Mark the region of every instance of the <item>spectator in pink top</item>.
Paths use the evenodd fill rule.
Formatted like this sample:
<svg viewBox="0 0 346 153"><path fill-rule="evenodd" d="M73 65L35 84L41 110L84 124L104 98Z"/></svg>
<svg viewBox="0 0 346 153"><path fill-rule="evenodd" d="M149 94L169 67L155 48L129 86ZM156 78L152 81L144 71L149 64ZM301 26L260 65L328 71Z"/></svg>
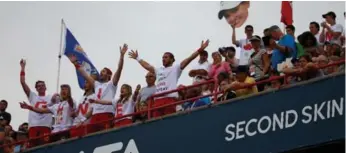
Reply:
<svg viewBox="0 0 346 153"><path fill-rule="evenodd" d="M218 74L222 72L225 72L229 74L232 75L232 70L231 72L230 64L228 62L224 62L223 63L222 58L219 52L214 52L213 54L212 52L213 63L210 69L209 73L209 77L212 78L217 79ZM229 76L231 77L233 76Z"/></svg>

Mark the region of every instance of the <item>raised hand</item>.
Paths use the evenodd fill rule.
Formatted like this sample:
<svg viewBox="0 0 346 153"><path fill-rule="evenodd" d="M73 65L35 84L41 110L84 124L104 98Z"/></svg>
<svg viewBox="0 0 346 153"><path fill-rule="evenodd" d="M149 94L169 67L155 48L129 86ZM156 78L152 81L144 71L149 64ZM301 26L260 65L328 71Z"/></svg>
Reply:
<svg viewBox="0 0 346 153"><path fill-rule="evenodd" d="M19 102L20 106L22 109L26 109L30 110L31 108L31 106L26 103L23 101L24 102Z"/></svg>
<svg viewBox="0 0 346 153"><path fill-rule="evenodd" d="M69 56L68 54L68 57L71 62L72 63L73 63L77 62L77 58L74 54L70 54Z"/></svg>
<svg viewBox="0 0 346 153"><path fill-rule="evenodd" d="M141 89L141 85L139 83L136 88L136 91L139 91Z"/></svg>
<svg viewBox="0 0 346 153"><path fill-rule="evenodd" d="M136 50L137 51L131 50L132 51L128 53L129 57L133 59L137 59L138 57L138 51Z"/></svg>
<svg viewBox="0 0 346 153"><path fill-rule="evenodd" d="M126 53L128 49L128 45L126 44L124 44L122 48L120 45L119 49L120 47L120 51L121 55L125 55L125 53Z"/></svg>
<svg viewBox="0 0 346 153"><path fill-rule="evenodd" d="M202 41L200 48L202 50L203 50L208 47L209 43L209 39L205 41Z"/></svg>
<svg viewBox="0 0 346 153"><path fill-rule="evenodd" d="M22 69L25 69L26 63L27 62L23 59L20 60L20 65Z"/></svg>

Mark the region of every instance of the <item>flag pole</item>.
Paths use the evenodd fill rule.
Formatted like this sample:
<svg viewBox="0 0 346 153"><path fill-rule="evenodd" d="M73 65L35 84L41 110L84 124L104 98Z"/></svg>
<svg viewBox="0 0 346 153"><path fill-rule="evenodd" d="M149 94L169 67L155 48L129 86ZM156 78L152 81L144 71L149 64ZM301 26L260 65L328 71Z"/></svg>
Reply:
<svg viewBox="0 0 346 153"><path fill-rule="evenodd" d="M60 41L59 51L58 58L58 65L57 80L56 93L58 93L59 89L60 75L61 61L63 45L63 37L64 33L63 35L64 27L66 26L64 26L65 24L63 19L61 19L61 26Z"/></svg>

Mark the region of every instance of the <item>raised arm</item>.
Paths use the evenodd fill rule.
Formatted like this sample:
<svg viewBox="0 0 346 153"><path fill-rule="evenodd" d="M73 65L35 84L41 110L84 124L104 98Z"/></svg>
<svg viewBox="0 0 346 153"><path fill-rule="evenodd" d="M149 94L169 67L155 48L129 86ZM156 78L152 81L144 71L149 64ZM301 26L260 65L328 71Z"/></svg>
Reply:
<svg viewBox="0 0 346 153"><path fill-rule="evenodd" d="M84 69L78 62L77 57L75 55L71 54L72 55L68 55L68 57L70 60L72 64L74 64L75 67L88 82L89 83L93 85L94 85L95 79L94 81L93 77L90 77L92 76L88 74Z"/></svg>
<svg viewBox="0 0 346 153"><path fill-rule="evenodd" d="M28 98L30 95L31 90L30 89L28 85L26 84L25 79L25 71L26 61L22 59L21 58L20 64L21 68L20 77L20 82L25 93Z"/></svg>
<svg viewBox="0 0 346 153"><path fill-rule="evenodd" d="M42 108L37 108L33 107L30 105L24 102L20 102L20 107L23 109L25 109L33 111L37 113L45 114L46 113L52 113L48 108L44 108L40 109Z"/></svg>
<svg viewBox="0 0 346 153"><path fill-rule="evenodd" d="M238 41L236 39L236 33L235 26L233 25L231 25L232 29L232 44L233 44L237 47L241 46L240 45Z"/></svg>
<svg viewBox="0 0 346 153"><path fill-rule="evenodd" d="M141 85L139 84L138 84L134 93L132 97L133 98L133 102L137 102L138 97L140 89L141 89Z"/></svg>
<svg viewBox="0 0 346 153"><path fill-rule="evenodd" d="M202 41L200 48L192 54L187 58L180 63L180 67L182 70L193 60L198 56L201 51L204 51L205 48L208 47L209 43L209 40L205 41L206 42Z"/></svg>
<svg viewBox="0 0 346 153"><path fill-rule="evenodd" d="M129 52L129 57L138 61L141 66L148 71L155 74L155 68L144 60L139 58L138 51L131 50L131 52Z"/></svg>
<svg viewBox="0 0 346 153"><path fill-rule="evenodd" d="M126 44L124 44L123 47L120 47L120 56L119 60L118 67L112 79L112 81L115 87L116 86L117 86L118 83L121 76L122 71L124 62L124 56L126 52L128 49L128 45Z"/></svg>

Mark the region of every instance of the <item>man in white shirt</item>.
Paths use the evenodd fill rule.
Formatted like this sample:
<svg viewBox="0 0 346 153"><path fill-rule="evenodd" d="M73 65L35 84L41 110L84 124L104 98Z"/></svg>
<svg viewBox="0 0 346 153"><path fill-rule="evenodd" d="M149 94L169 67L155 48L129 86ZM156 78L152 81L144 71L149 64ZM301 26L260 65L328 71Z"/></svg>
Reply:
<svg viewBox="0 0 346 153"><path fill-rule="evenodd" d="M131 51L129 54L130 58L136 59L140 64L144 68L150 72L156 74L157 81L156 88L156 94L167 92L173 90L177 88L177 84L183 69L203 51L209 45L209 40L205 41L202 41L200 48L187 58L178 64L172 64L175 62L174 55L169 52L164 53L162 58L163 66L156 68L140 58L137 51ZM151 108L171 104L176 102L178 97L178 92L167 94L163 96L156 97L154 103ZM157 117L169 114L175 113L176 109L176 105L172 105L161 109L157 109L153 111L153 117Z"/></svg>
<svg viewBox="0 0 346 153"><path fill-rule="evenodd" d="M232 43L237 46L235 47L239 47L241 48L240 53L239 61L239 65L246 65L250 64L248 62L250 57L253 52L252 47L250 40L252 38L253 34L254 31L253 26L249 25L246 26L245 29L246 38L244 39L237 40L236 35L235 26L232 25L232 31L233 29L232 38Z"/></svg>
<svg viewBox="0 0 346 153"><path fill-rule="evenodd" d="M27 84L25 80L25 73L26 61L22 59L20 62L21 69L20 76L20 82L30 104L35 108L46 108L49 106L53 105L52 100L52 96L50 95L46 95L46 86L44 81L40 81L40 80L35 83L35 87L37 92L37 94L33 92ZM45 135L49 135L51 132L52 118L52 114L42 114L31 111L29 111L29 138L33 138L38 137ZM31 140L28 146L29 148L46 143L48 141L45 139L34 139L36 140Z"/></svg>
<svg viewBox="0 0 346 153"><path fill-rule="evenodd" d="M193 77L193 83L196 82L201 81L199 80L206 79L208 77L208 73L211 65L208 61L208 52L206 51L202 51L199 55L200 58L198 62L189 73L189 76L192 77Z"/></svg>
<svg viewBox="0 0 346 153"><path fill-rule="evenodd" d="M124 44L123 47L120 47L120 57L117 69L112 79L112 73L110 69L106 68L102 69L101 74L100 72L99 80L97 81L85 71L83 67L78 63L77 58L73 55L69 55L70 61L74 64L76 68L88 82L94 86L95 94L97 100L112 101L115 96L117 87L121 74L123 67L124 60L124 56L128 48L127 44ZM93 104L89 114L92 114L90 121L91 126L88 128L88 132L95 132L99 131L113 127L114 111L116 110L110 105Z"/></svg>
<svg viewBox="0 0 346 153"><path fill-rule="evenodd" d="M336 23L336 15L333 11L327 13L321 16L324 18L325 18L325 22L321 23L321 25L323 28L322 32L320 37L323 37L320 39L324 40L329 41L332 43L337 44L341 46L342 44L341 39L340 39L344 29L342 25Z"/></svg>
<svg viewBox="0 0 346 153"><path fill-rule="evenodd" d="M55 118L55 120L52 133L57 133L50 137L51 141L57 141L61 139L64 139L69 138L69 131L68 131L72 125L73 121L73 117L71 116L71 112L75 111L76 106L75 102L71 96L71 89L69 85L65 84L64 84L62 85L61 86L60 95L58 96L59 95L54 96L53 101L56 103L53 105L48 107L40 108L34 107L24 102L20 104L21 108L30 110L37 113L44 114L54 114ZM56 98L60 97L60 99Z"/></svg>

